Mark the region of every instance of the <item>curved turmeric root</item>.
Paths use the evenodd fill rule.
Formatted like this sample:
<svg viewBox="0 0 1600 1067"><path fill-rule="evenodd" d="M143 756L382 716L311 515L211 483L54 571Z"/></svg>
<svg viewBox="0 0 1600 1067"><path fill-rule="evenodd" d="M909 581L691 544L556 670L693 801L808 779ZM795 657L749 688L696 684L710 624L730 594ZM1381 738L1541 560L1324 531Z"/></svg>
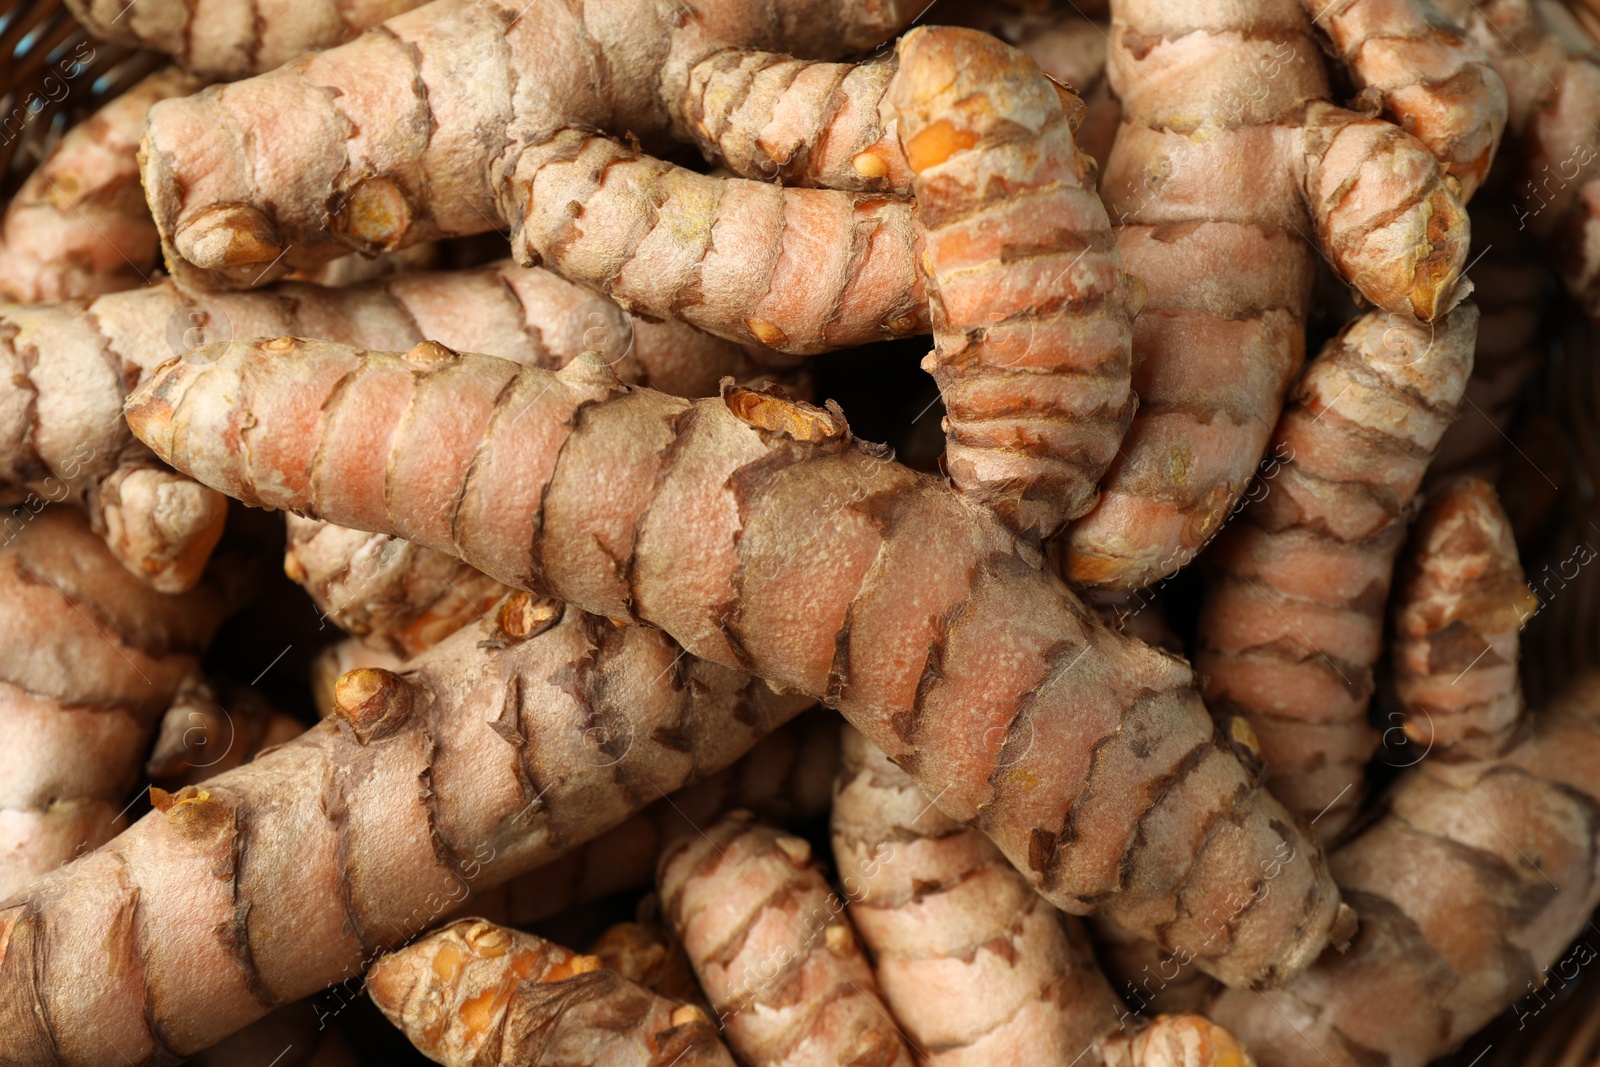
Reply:
<svg viewBox="0 0 1600 1067"><path fill-rule="evenodd" d="M1166 1015L1140 1021L1112 991L1095 962L1080 926L1045 903L982 835L941 815L908 776L856 731L846 729L833 813L834 850L851 918L871 954L883 996L927 1067L977 1067L992 1064L1098 1064L1110 1067L1173 1065L1244 1067L1250 1062L1231 1035L1198 1015Z"/></svg>
<svg viewBox="0 0 1600 1067"><path fill-rule="evenodd" d="M1469 243L1466 215L1450 181L1426 146L1396 126L1333 107L1315 30L1297 2L1218 7L1200 0L1153 4L1114 2L1109 77L1123 99L1123 123L1100 185L1127 270L1144 281L1149 295L1133 329L1133 388L1140 405L1095 509L1068 530L1064 574L1075 583L1121 589L1141 588L1187 565L1221 528L1257 472L1289 386L1303 362L1305 319L1313 287L1313 243L1367 301L1403 317L1436 320L1450 307Z"/></svg>
<svg viewBox="0 0 1600 1067"><path fill-rule="evenodd" d="M1600 48L1559 4L1527 0L1433 0L1463 27L1486 53L1505 83L1509 98L1509 128L1520 141L1522 165L1512 191L1521 204L1517 222L1543 239L1554 254L1556 268L1567 288L1593 318L1600 317Z"/></svg>
<svg viewBox="0 0 1600 1067"><path fill-rule="evenodd" d="M1359 103L1372 103L1399 127L1421 140L1460 186L1460 199L1466 203L1486 178L1507 123L1508 103L1506 87L1483 51L1463 30L1451 24L1430 0L1302 0L1307 13L1326 34L1363 93Z"/></svg>
<svg viewBox="0 0 1600 1067"><path fill-rule="evenodd" d="M1365 766L1378 740L1366 717L1375 667L1381 657L1384 613L1395 562L1424 472L1443 431L1453 418L1472 364L1477 308L1465 303L1432 328L1369 312L1349 325L1308 369L1278 425L1275 445L1288 459L1263 493L1218 540L1209 556L1209 581L1200 619L1196 667L1207 679L1206 696L1215 713L1244 717L1259 742L1274 793L1330 841L1358 810L1365 791Z"/></svg>
<svg viewBox="0 0 1600 1067"><path fill-rule="evenodd" d="M95 36L172 55L183 67L214 79L228 80L276 68L303 55L335 46L389 17L418 6L427 0L362 0L358 3L339 3L334 0L230 0L193 6L181 0L66 0L73 14Z"/></svg>
<svg viewBox="0 0 1600 1067"><path fill-rule="evenodd" d="M861 256L880 217L872 202L841 194L795 197L695 175L655 162L614 175L594 175L588 158L553 205L534 177L546 163L572 162L585 143L578 131L629 133L653 146L667 138L736 143L725 164L755 167L754 177L843 174L886 189L898 168L875 113L882 72L852 79L837 65L792 64L775 55L733 56L733 50L789 52L814 59L836 58L880 44L921 9L897 0L865 4L828 0L709 0L690 9L655 0L592 0L578 13L561 4L530 6L508 0L446 0L394 17L373 33L285 68L154 110L144 141L142 176L176 278L197 288L249 287L352 250L373 251L498 228L569 226L589 236L612 271L582 255L570 263L537 239L513 241L520 257L538 256L575 281L598 275L620 303L664 317L707 303L698 322L734 297L778 290L767 306L732 308L724 334L758 340L741 318L767 322L798 338L777 316L789 283L777 262L782 255L838 272L835 302L854 274L834 250L850 245ZM607 202L641 181L658 207L642 215L613 216ZM770 208L767 197L794 204L788 236L750 215ZM723 120L718 101L728 91L751 94L752 115ZM598 183L609 187L578 223L568 209ZM874 291L892 283L878 271L862 270L861 284ZM704 279L687 288L684 273L706 258ZM723 219L715 248L709 238L713 216ZM776 64L786 66L769 78L747 79ZM620 269L638 253L647 258L629 273Z"/></svg>
<svg viewBox="0 0 1600 1067"><path fill-rule="evenodd" d="M834 855L850 918L871 955L882 995L927 1067L964 1067L988 1064L1064 1064L1078 1061L1127 1014L1094 962L1080 924L1048 905L980 832L942 815L909 777L857 731L846 728L832 817Z"/></svg>
<svg viewBox="0 0 1600 1067"><path fill-rule="evenodd" d="M152 750L143 768L153 784L171 793L206 780L253 760L262 750L287 742L305 731L305 724L273 706L270 702L245 686L233 685L220 695L216 684L191 675L161 719Z"/></svg>
<svg viewBox="0 0 1600 1067"><path fill-rule="evenodd" d="M1048 537L1093 506L1101 478L1114 456L1136 405L1129 388L1131 323L1143 295L1138 283L1122 272L1109 221L1094 187L1095 164L1075 148L1072 129L1082 117L1082 101L1045 78L1031 59L984 33L956 28L918 28L904 35L897 47L901 67L887 93L914 178L936 348L922 364L937 380L947 410L945 467L953 482L1019 530Z"/></svg>
<svg viewBox="0 0 1600 1067"><path fill-rule="evenodd" d="M1600 848L1600 795L1593 769L1600 760L1600 677L1590 674L1577 681L1561 699L1532 715L1531 729L1512 748L1496 758L1466 762L1426 760L1406 774L1388 797L1383 816L1330 855L1336 877L1360 916L1360 929L1347 953L1326 953L1313 968L1281 991L1224 991L1210 1009L1212 1016L1242 1039L1264 1067L1288 1067L1312 1062L1338 1067L1385 1063L1393 1067L1421 1067L1445 1054L1548 978L1568 981L1594 956L1591 948L1561 957L1600 901L1594 863Z"/></svg>
<svg viewBox="0 0 1600 1067"><path fill-rule="evenodd" d="M1412 530L1404 575L1395 593L1393 664L1396 692L1407 713L1404 730L1409 738L1431 754L1463 759L1497 756L1510 743L1524 705L1518 675L1519 629L1538 609L1539 601L1526 585L1509 520L1489 483L1466 477L1436 489Z"/></svg>
<svg viewBox="0 0 1600 1067"><path fill-rule="evenodd" d="M29 303L98 295L144 285L160 263L159 236L140 187L136 153L140 132L150 107L159 100L188 95L203 87L205 81L175 68L167 68L150 75L115 98L63 137L53 152L36 169L7 206L0 228L0 299Z"/></svg>
<svg viewBox="0 0 1600 1067"><path fill-rule="evenodd" d="M733 809L750 810L772 825L787 826L820 816L827 811L833 777L838 764L839 717L830 712L805 713L766 735L734 764L661 799L605 833L551 862L472 899L473 912L504 924L522 926L555 916L577 905L613 894L649 886L655 879L657 856L674 840L712 823Z"/></svg>
<svg viewBox="0 0 1600 1067"><path fill-rule="evenodd" d="M426 1056L448 1067L561 1067L572 1064L602 1064L620 1067L734 1067L734 1061L703 1011L657 995L603 966L595 956L579 955L533 935L466 918L433 932L415 943L378 959L367 974L366 991L376 1005Z"/></svg>
<svg viewBox="0 0 1600 1067"><path fill-rule="evenodd" d="M452 557L399 538L384 537L292 515L287 516L288 534L284 568L289 578L305 588L327 619L375 649L403 659L416 655L478 618L511 590Z"/></svg>
<svg viewBox="0 0 1600 1067"><path fill-rule="evenodd" d="M209 582L181 596L165 596L139 583L114 560L80 515L70 509L49 507L0 547L0 714L11 742L0 748L0 900L19 891L38 876L98 847L121 830L128 793L135 787L148 742L164 711L174 702L232 603Z"/></svg>
<svg viewBox="0 0 1600 1067"><path fill-rule="evenodd" d="M1027 4L1007 5L984 0L969 0L960 4L941 4L936 21L970 26L990 33L1032 57L1047 75L1068 88L1085 102L1086 112L1073 134L1076 145L1103 167L1121 119L1120 103L1111 91L1105 74L1109 33L1103 11L1084 10L1095 5L1075 4L1062 7Z"/></svg>
<svg viewBox="0 0 1600 1067"><path fill-rule="evenodd" d="M652 323L630 317L614 304L542 270L499 264L471 271L404 274L345 289L290 282L256 294L185 295L170 281L81 303L0 307L0 497L17 503L4 527L14 529L46 503L79 502L128 569L162 592L180 592L197 580L222 530L226 503L219 495L160 466L130 435L120 413L123 396L160 363L203 342L287 333L332 338L360 344L410 346L426 338L557 368L585 351L594 352L624 378L685 395L711 395L725 375L748 381L773 376L738 347L675 321Z"/></svg>
<svg viewBox="0 0 1600 1067"><path fill-rule="evenodd" d="M405 674L357 670L339 680L336 716L243 766L175 793L155 792L156 809L98 851L35 881L0 909L0 1060L13 1064L135 1065L171 1061L207 1047L274 1008L359 976L374 958L435 924L472 894L549 862L701 775L723 769L808 702L775 694L759 680L693 659L653 627L615 625L527 594L513 594L494 612L409 662ZM324 1016L340 1009L332 993L313 1002Z"/></svg>
<svg viewBox="0 0 1600 1067"><path fill-rule="evenodd" d="M1169 945L1218 911L1229 934L1208 945L1196 964L1229 981L1282 982L1311 960L1336 928L1340 907L1314 848L1211 722L1186 664L1109 631L993 515L937 481L891 463L878 447L853 441L840 413L733 386L722 397L691 402L624 385L595 360L580 359L558 373L424 345L404 355L365 353L337 344L284 339L201 348L161 369L128 401L133 430L179 468L256 506L280 507L378 533L406 529L422 544L454 554L510 586L541 589L606 617L651 622L711 661L740 665L786 688L824 698L877 745L900 760L949 817L981 827L1051 903L1080 915L1101 909L1141 935ZM1275 861L1284 865L1271 893L1247 908L1226 903ZM272 412L244 432L243 411Z"/></svg>
<svg viewBox="0 0 1600 1067"><path fill-rule="evenodd" d="M808 842L755 823L749 812L734 812L700 834L686 835L660 858L659 886L664 918L681 941L732 1048L751 1067L832 1063L912 1067L912 1056L878 994L871 969L840 903L812 858Z"/></svg>

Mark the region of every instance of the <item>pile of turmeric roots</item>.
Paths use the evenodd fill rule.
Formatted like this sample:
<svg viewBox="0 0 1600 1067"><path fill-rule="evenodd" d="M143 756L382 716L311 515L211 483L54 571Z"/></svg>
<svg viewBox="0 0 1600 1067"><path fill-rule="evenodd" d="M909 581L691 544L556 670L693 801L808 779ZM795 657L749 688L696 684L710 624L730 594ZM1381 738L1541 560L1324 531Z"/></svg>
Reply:
<svg viewBox="0 0 1600 1067"><path fill-rule="evenodd" d="M164 68L61 135L6 204L0 237L0 789L0 1065L403 1063L417 1052L447 1066L1421 1067L1587 974L1571 946L1600 902L1600 676L1582 673L1525 708L1519 663L1525 628L1565 584L1530 589L1519 554L1553 495L1593 498L1553 434L1526 436L1543 363L1600 357L1569 342L1600 326L1600 4L1589 0L697 0L67 0L97 37L170 55ZM1586 535L1556 553L1575 572L1597 556Z"/></svg>

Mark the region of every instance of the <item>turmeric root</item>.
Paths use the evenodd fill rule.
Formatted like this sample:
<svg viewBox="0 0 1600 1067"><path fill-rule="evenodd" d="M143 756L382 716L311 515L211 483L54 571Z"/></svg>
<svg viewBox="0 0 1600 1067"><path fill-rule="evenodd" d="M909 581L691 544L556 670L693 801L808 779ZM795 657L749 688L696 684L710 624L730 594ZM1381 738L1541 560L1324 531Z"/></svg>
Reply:
<svg viewBox="0 0 1600 1067"><path fill-rule="evenodd" d="M1330 841L1355 813L1364 795L1365 766L1378 741L1366 718L1375 667L1381 657L1384 614L1393 569L1420 482L1443 430L1453 418L1471 367L1477 309L1465 303L1432 328L1370 312L1351 323L1307 370L1276 429L1275 448L1289 457L1263 492L1218 539L1210 554L1195 666L1206 677L1206 699L1217 714L1242 716L1258 739L1274 793Z"/></svg>
<svg viewBox="0 0 1600 1067"><path fill-rule="evenodd" d="M1520 0L1435 0L1438 6L1465 29L1489 57L1506 86L1509 99L1509 128L1520 142L1522 166L1512 191L1521 204L1517 221L1547 242L1565 286L1593 317L1600 317L1600 152L1600 49L1559 4Z"/></svg>
<svg viewBox="0 0 1600 1067"><path fill-rule="evenodd" d="M520 926L547 919L581 903L653 884L657 858L668 844L735 809L751 810L768 823L785 827L826 813L838 757L839 722L831 712L806 713L765 736L734 764L661 799L620 824L552 862L474 897L468 906L474 913L504 924Z"/></svg>
<svg viewBox="0 0 1600 1067"><path fill-rule="evenodd" d="M1573 17L1596 43L1600 45L1600 5L1591 0L1565 0L1568 9Z"/></svg>
<svg viewBox="0 0 1600 1067"><path fill-rule="evenodd" d="M1395 689L1407 712L1404 730L1410 739L1433 756L1488 758L1497 755L1510 743L1524 707L1518 673L1519 629L1537 611L1539 602L1526 585L1509 521L1489 483L1468 477L1441 487L1431 496L1411 534L1406 571L1395 593L1393 662Z"/></svg>
<svg viewBox="0 0 1600 1067"><path fill-rule="evenodd" d="M416 655L480 616L508 592L507 587L451 557L400 538L389 538L289 515L284 569L290 578L308 590L324 617L346 631L361 637L369 646L402 659Z"/></svg>
<svg viewBox="0 0 1600 1067"><path fill-rule="evenodd" d="M1486 178L1506 125L1508 112L1507 90L1482 49L1427 0L1302 0L1308 15L1327 35L1362 92L1361 102L1379 107L1387 118L1422 141L1460 186L1460 199L1466 203Z"/></svg>
<svg viewBox="0 0 1600 1067"><path fill-rule="evenodd" d="M1068 530L1065 575L1076 584L1136 589L1184 567L1221 527L1256 472L1289 386L1303 361L1305 320L1313 282L1312 242L1369 302L1403 316L1435 321L1451 306L1468 245L1467 219L1453 186L1425 145L1393 125L1332 106L1318 42L1299 3L1221 7L1191 0L1157 5L1114 3L1109 78L1123 100L1123 122L1100 185L1127 270L1143 280L1149 293L1133 333L1134 389L1140 405L1095 509Z"/></svg>
<svg viewBox="0 0 1600 1067"><path fill-rule="evenodd" d="M1255 1062L1235 1036L1203 1015L1193 1014L1159 1015L1149 1026L1135 1030L1124 1030L1103 1040L1099 1047L1104 1067L1255 1067Z"/></svg>
<svg viewBox="0 0 1600 1067"><path fill-rule="evenodd" d="M39 875L99 846L117 833L147 745L161 715L176 697L232 603L224 591L207 583L177 598L154 592L123 571L76 511L49 507L0 547L0 711L10 738L0 764L0 900L20 890Z"/></svg>
<svg viewBox="0 0 1600 1067"><path fill-rule="evenodd" d="M595 351L625 378L688 395L710 395L724 375L750 380L768 374L736 346L675 322L650 323L632 318L607 301L541 270L499 264L473 271L405 274L340 290L290 282L256 294L186 296L169 281L87 303L0 307L0 432L0 496L17 504L5 526L13 530L47 502L80 501L128 568L162 591L178 592L196 581L221 532L225 511L222 497L158 465L129 435L119 412L124 395L159 363L204 341L294 333L366 344L410 346L425 338L558 367L585 350Z"/></svg>
<svg viewBox="0 0 1600 1067"><path fill-rule="evenodd" d="M711 1014L682 945L657 923L628 922L616 924L605 931L588 950L605 967L657 994L682 1003L693 1004Z"/></svg>
<svg viewBox="0 0 1600 1067"><path fill-rule="evenodd" d="M8 1063L138 1064L172 1061L209 1045L274 1008L360 974L377 954L415 937L474 892L551 861L688 781L726 766L806 703L732 671L693 659L653 627L616 625L516 593L495 612L409 662L405 674L358 670L340 679L336 716L241 767L175 793L155 792L156 809L98 851L35 881L0 911L0 1059ZM324 1017L340 1009L332 994L316 1005Z"/></svg>
<svg viewBox="0 0 1600 1067"><path fill-rule="evenodd" d="M1198 963L1227 981L1282 982L1311 960L1339 925L1340 907L1314 848L1211 722L1186 664L1108 631L993 515L936 480L895 465L878 447L852 440L841 414L731 385L720 398L690 402L622 384L595 359L580 358L558 373L424 345L401 357L288 338L201 348L159 370L128 401L132 430L178 468L255 506L278 507L379 533L405 528L422 544L454 554L511 587L542 589L604 617L649 621L709 661L739 665L786 688L823 698L908 770L948 816L982 828L1053 904L1077 914L1103 910L1142 936L1167 944L1216 911L1228 933L1210 944ZM1293 853L1264 899L1245 908L1228 902L1284 853Z"/></svg>
<svg viewBox="0 0 1600 1067"><path fill-rule="evenodd" d="M205 82L173 67L150 75L115 98L65 136L6 206L0 241L0 299L22 302L52 301L117 291L143 285L159 264L159 238L138 182L136 151L145 116L155 101L195 93Z"/></svg>
<svg viewBox="0 0 1600 1067"><path fill-rule="evenodd" d="M982 1064L1064 1064L1078 1061L1127 1015L1092 958L1082 927L1047 904L982 834L941 814L910 778L857 731L846 729L832 815L834 855L850 918L869 952L883 997L927 1067L959 1067Z"/></svg>
<svg viewBox="0 0 1600 1067"><path fill-rule="evenodd" d="M161 720L151 754L143 769L155 785L170 792L196 784L250 761L264 749L289 741L304 731L306 726L245 686L232 686L223 699L216 684L193 674L186 680Z"/></svg>
<svg viewBox="0 0 1600 1067"><path fill-rule="evenodd" d="M655 146L668 137L766 142L722 161L757 166L757 176L801 177L810 163L886 186L896 166L875 144L891 140L876 124L881 72L852 79L838 67L795 64L747 91L757 112L776 90L785 100L770 123L748 115L725 132L706 82L745 62L728 49L787 51L821 60L872 47L893 34L918 8L892 0L867 5L828 0L712 0L688 12L674 4L626 0L533 6L494 0L451 0L400 15L358 40L270 74L209 91L153 111L143 147L143 179L175 276L196 287L251 286L353 249L369 251L508 226L521 231L512 243L525 264L543 260L569 278L604 286L621 303L663 318L680 311L697 324L726 318L722 332L748 342L785 333L796 345L816 344L828 319L840 322L835 347L882 335L887 321L913 315L919 302L895 298L915 281L905 208L842 194L803 194L692 175L615 146L608 154L580 131L628 132ZM580 231L591 239L570 251L542 239L554 227ZM655 202L647 214L615 215L614 203L640 195ZM782 64L779 56L752 57L753 70ZM665 219L641 245L641 221Z"/></svg>
<svg viewBox="0 0 1600 1067"><path fill-rule="evenodd" d="M344 4L322 0L229 0L221 3L193 7L180 0L66 0L74 16L96 36L172 55L183 67L214 79L228 80L276 68L299 57L337 45L389 17L418 6L427 0L364 0L360 3Z"/></svg>
<svg viewBox="0 0 1600 1067"><path fill-rule="evenodd" d="M913 1058L878 994L871 969L841 904L812 858L808 842L754 822L749 812L734 812L700 834L685 836L661 857L659 883L664 918L682 943L733 1051L751 1067L832 1063L912 1067Z"/></svg>
<svg viewBox="0 0 1600 1067"><path fill-rule="evenodd" d="M466 918L429 934L418 942L376 960L365 985L374 1003L428 1057L448 1067L556 1067L571 1064L605 1064L620 1067L735 1067L709 1018L698 1008L661 997L601 965L595 956L579 955L533 935Z"/></svg>
<svg viewBox="0 0 1600 1067"><path fill-rule="evenodd" d="M1136 406L1129 388L1131 321L1143 296L1137 282L1123 273L1108 219L1094 187L1095 164L1076 149L1071 132L1084 107L1079 99L1047 80L1031 59L978 30L921 27L906 34L897 45L900 68L887 95L914 178L936 349L923 363L939 384L947 412L945 467L954 484L995 510L1013 528L1047 537L1094 505L1099 481L1112 460Z"/></svg>
<svg viewBox="0 0 1600 1067"><path fill-rule="evenodd" d="M1072 90L1086 104L1082 120L1074 132L1075 144L1103 168L1120 122L1121 104L1111 92L1106 76L1108 26L1102 21L1093 21L1078 3L1065 8L1051 6L1043 8L1025 4L1012 7L983 0L969 0L963 4L942 4L934 18L934 22L966 25L990 33L1031 56L1048 76Z"/></svg>
<svg viewBox="0 0 1600 1067"><path fill-rule="evenodd" d="M940 814L908 775L856 731L846 729L833 813L834 852L851 918L875 962L874 969L885 1000L927 1067L994 1064L1204 1065L1242 1067L1249 1062L1231 1035L1197 1015L1161 1016L1146 1026L1115 996L1092 957L1081 926L1047 905L983 835Z"/></svg>
<svg viewBox="0 0 1600 1067"><path fill-rule="evenodd" d="M1335 875L1360 916L1360 930L1347 953L1328 953L1294 983L1277 992L1224 991L1210 1009L1214 1018L1240 1037L1264 1067L1315 1063L1344 1067L1382 1062L1394 1067L1421 1067L1441 1056L1556 972L1569 980L1593 956L1559 959L1600 900L1595 865L1600 842L1596 813L1600 800L1593 771L1600 752L1600 679L1590 673L1552 705L1533 714L1531 731L1502 756L1470 763L1429 759L1407 772L1386 800L1382 816L1330 856Z"/></svg>

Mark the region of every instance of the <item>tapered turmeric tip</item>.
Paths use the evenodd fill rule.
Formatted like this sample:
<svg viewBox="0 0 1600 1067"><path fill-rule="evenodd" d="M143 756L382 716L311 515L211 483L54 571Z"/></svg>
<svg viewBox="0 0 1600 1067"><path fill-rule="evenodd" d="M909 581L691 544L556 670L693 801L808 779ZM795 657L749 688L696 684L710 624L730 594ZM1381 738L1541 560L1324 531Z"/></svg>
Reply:
<svg viewBox="0 0 1600 1067"><path fill-rule="evenodd" d="M599 958L577 954L532 935L467 918L441 928L408 947L378 959L366 977L366 989L373 1002L424 1054L448 1067L547 1067L581 1063L625 1067L733 1067L734 1062L703 1011L656 995L601 965Z"/></svg>
<svg viewBox="0 0 1600 1067"><path fill-rule="evenodd" d="M1137 1031L1119 1033L1102 1041L1099 1047L1104 1067L1256 1067L1255 1062L1239 1041L1231 1032L1202 1015L1186 1013L1158 1016L1149 1026Z"/></svg>
<svg viewBox="0 0 1600 1067"><path fill-rule="evenodd" d="M897 45L900 68L886 95L911 170L918 204L916 223L926 249L918 259L927 282L936 348L922 363L938 382L947 411L945 466L953 482L1016 529L1048 537L1090 509L1137 406L1130 387L1133 320L1143 300L1143 286L1124 272L1109 218L1094 185L1095 163L1075 146L1073 131L1084 104L1044 75L1032 58L984 33L955 26L911 30Z"/></svg>
<svg viewBox="0 0 1600 1067"><path fill-rule="evenodd" d="M1393 669L1397 694L1406 712L1405 733L1431 753L1459 758L1496 756L1512 741L1524 708L1518 676L1519 629L1538 610L1539 600L1526 585L1508 517L1488 482L1467 476L1440 488L1433 496L1412 531L1405 572L1395 595Z"/></svg>

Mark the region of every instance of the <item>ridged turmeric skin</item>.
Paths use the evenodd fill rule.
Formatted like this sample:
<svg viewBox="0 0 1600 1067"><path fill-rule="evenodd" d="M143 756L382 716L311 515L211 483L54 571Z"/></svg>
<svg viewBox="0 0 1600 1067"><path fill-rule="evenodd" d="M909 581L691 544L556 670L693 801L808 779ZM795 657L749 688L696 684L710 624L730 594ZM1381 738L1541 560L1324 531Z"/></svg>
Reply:
<svg viewBox="0 0 1600 1067"><path fill-rule="evenodd" d="M910 1067L915 1062L896 1022L882 1001L870 966L843 906L814 860L808 841L754 822L749 812L735 811L699 833L687 833L661 853L658 880L664 918L682 944L732 1050L751 1067L787 1067L831 1063L878 1067Z"/></svg>
<svg viewBox="0 0 1600 1067"><path fill-rule="evenodd" d="M1475 306L1464 303L1431 328L1373 311L1350 323L1309 368L1280 419L1273 446L1288 459L1264 491L1220 537L1209 555L1196 658L1213 711L1245 718L1258 739L1274 793L1331 841L1359 810L1365 794L1366 765L1379 740L1366 715L1383 649L1384 611L1398 553L1428 462L1460 403L1472 363L1478 316Z"/></svg>
<svg viewBox="0 0 1600 1067"><path fill-rule="evenodd" d="M974 30L919 27L902 37L897 49L900 68L887 92L913 178L936 349L923 363L938 381L946 409L944 465L954 484L994 510L1015 529L1047 537L1094 505L1099 481L1113 459L1136 403L1129 389L1131 322L1143 294L1136 281L1123 272L1108 218L1094 189L1095 165L1072 141L1084 107L1078 97L1047 79L1028 56Z"/></svg>
<svg viewBox="0 0 1600 1067"><path fill-rule="evenodd" d="M449 916L473 893L557 858L698 776L722 769L809 702L777 695L757 679L689 657L656 629L615 625L545 599L516 592L494 612L407 663L404 675L370 667L349 672L334 686L332 718L254 761L198 785L155 797L157 809L99 851L36 881L0 911L6 942L0 961L0 1052L10 1063L167 1063L198 1051L283 1004L340 984L314 1001L316 1011L336 1015L372 960Z"/></svg>
<svg viewBox="0 0 1600 1067"><path fill-rule="evenodd" d="M661 997L606 968L595 955L581 955L530 934L468 918L445 926L408 946L377 960L366 977L366 992L391 1021L427 1056L449 1067L553 1067L581 1063L637 1067L680 1064L684 1067L733 1067L734 1062L703 1010Z"/></svg>
<svg viewBox="0 0 1600 1067"><path fill-rule="evenodd" d="M1595 761L1600 758L1600 675L1583 675L1552 703L1531 713L1529 726L1510 748L1491 758L1457 761L1426 759L1396 782L1380 815L1330 855L1335 875L1360 917L1360 928L1347 953L1327 953L1309 971L1281 991L1224 990L1208 1008L1212 1016L1240 1038L1264 1067L1289 1067L1310 1062L1343 1067L1385 1062L1395 1067L1422 1067L1449 1052L1521 998L1550 995L1557 979L1574 975L1577 960L1557 961L1584 929L1600 897L1594 862L1600 850Z"/></svg>
<svg viewBox="0 0 1600 1067"><path fill-rule="evenodd" d="M1520 630L1539 609L1539 600L1526 585L1509 520L1491 486L1479 478L1465 477L1438 487L1415 523L1394 600L1392 661L1396 694L1406 712L1405 736L1434 759L1496 756L1510 744L1522 717L1523 703L1518 673Z"/></svg>
<svg viewBox="0 0 1600 1067"><path fill-rule="evenodd" d="M1294 0L1222 8L1198 2L1148 3L1114 2L1108 74L1123 103L1123 121L1100 184L1126 268L1144 282L1148 296L1133 328L1133 387L1139 406L1118 456L1102 483L1099 505L1067 531L1063 574L1075 583L1125 590L1147 585L1182 569L1220 529L1257 470L1290 384L1301 367L1316 251L1373 304L1404 317L1432 321L1447 311L1469 245L1465 213L1453 184L1427 146L1389 123L1331 105L1321 44L1304 9Z"/></svg>
<svg viewBox="0 0 1600 1067"><path fill-rule="evenodd" d="M980 826L1051 902L1079 914L1101 909L1169 948L1202 940L1196 965L1234 981L1282 982L1319 952L1340 909L1316 851L1209 718L1186 664L1109 631L997 519L939 482L890 463L879 448L852 440L841 417L789 401L752 403L732 387L726 396L692 403L623 385L601 365L580 359L558 374L431 347L398 357L288 339L207 348L166 366L128 404L134 431L184 471L243 499L388 533L403 525L420 543L456 554L509 586L538 588L611 618L645 620L676 635L694 655L743 666L783 687L823 697L911 772L948 815ZM1249 908L1226 903L1276 863L1274 891ZM801 414L745 421L735 412L771 412L775 403L791 403ZM781 427L830 426L804 442ZM1217 912L1226 918L1209 937L1202 921ZM243 410L274 412L246 428Z"/></svg>

